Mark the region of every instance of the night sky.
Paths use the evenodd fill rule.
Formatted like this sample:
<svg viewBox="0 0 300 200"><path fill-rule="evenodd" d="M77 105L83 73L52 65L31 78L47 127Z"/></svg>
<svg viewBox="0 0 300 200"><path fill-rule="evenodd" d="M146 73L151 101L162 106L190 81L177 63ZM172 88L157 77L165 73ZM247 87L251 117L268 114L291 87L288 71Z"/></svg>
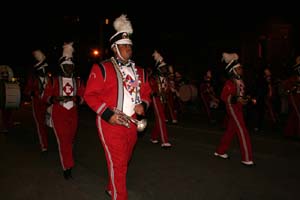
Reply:
<svg viewBox="0 0 300 200"><path fill-rule="evenodd" d="M277 17L290 23L295 23L296 19L293 15L279 16L262 13L255 15L250 15L246 12L219 12L216 10L208 15L203 13L203 9L195 10L198 12L176 9L177 10L152 9L138 12L133 9L119 9L109 10L104 10L101 15L83 16L76 17L74 16L22 16L11 18L2 17L0 20L1 30L1 63L10 65L22 73L28 69L33 62L31 52L34 48L40 48L45 51L49 60L55 65L61 55L62 45L64 41L74 41L75 57L81 65L88 65L89 54L92 48L98 47L102 44L107 46L109 38L114 32L111 24L101 26L106 18L110 18L110 23L122 13L126 14L131 21L133 26L134 59L141 65L148 66L153 64L152 54L154 49L158 49L160 51L167 62L176 64L180 67L186 63L194 63L205 65L214 64L214 60L219 59L222 51L229 50L238 50L241 33L254 32L271 18Z"/></svg>

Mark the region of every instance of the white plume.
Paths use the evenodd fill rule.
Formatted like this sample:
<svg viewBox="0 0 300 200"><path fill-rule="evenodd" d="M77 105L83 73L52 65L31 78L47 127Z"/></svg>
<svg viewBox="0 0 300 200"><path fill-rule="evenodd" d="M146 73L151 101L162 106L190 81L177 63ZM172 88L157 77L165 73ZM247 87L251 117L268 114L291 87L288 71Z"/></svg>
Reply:
<svg viewBox="0 0 300 200"><path fill-rule="evenodd" d="M46 57L41 50L34 50L36 51L32 51L34 52L32 53L35 59L39 62L41 62L45 60L46 58Z"/></svg>
<svg viewBox="0 0 300 200"><path fill-rule="evenodd" d="M222 61L225 61L225 63L230 63L231 61L238 60L239 56L235 53L225 53L225 51L222 55Z"/></svg>
<svg viewBox="0 0 300 200"><path fill-rule="evenodd" d="M153 56L155 61L158 62L162 62L163 61L163 57L159 54L161 53L159 53L155 50L153 54L151 55Z"/></svg>
<svg viewBox="0 0 300 200"><path fill-rule="evenodd" d="M122 14L120 17L116 18L113 24L114 27L117 32L126 32L130 34L134 33L133 32L132 26L130 21L128 20L126 15Z"/></svg>
<svg viewBox="0 0 300 200"><path fill-rule="evenodd" d="M73 42L69 43L65 43L63 46L63 53L62 57L70 58L74 57L73 56L74 49L72 45L73 45Z"/></svg>

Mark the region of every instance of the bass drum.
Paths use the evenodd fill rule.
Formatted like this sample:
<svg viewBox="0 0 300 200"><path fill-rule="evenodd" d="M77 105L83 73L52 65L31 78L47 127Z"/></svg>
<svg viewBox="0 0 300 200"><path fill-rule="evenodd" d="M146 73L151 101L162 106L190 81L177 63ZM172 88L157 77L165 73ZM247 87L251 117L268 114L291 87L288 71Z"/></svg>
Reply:
<svg viewBox="0 0 300 200"><path fill-rule="evenodd" d="M7 109L18 108L20 107L21 97L21 90L19 84L17 83L10 82L0 81L0 95L1 93L0 100L0 108L3 109Z"/></svg>
<svg viewBox="0 0 300 200"><path fill-rule="evenodd" d="M194 101L196 100L198 95L198 91L197 89L194 85L190 84L187 84L180 86L179 91L179 97L183 102Z"/></svg>

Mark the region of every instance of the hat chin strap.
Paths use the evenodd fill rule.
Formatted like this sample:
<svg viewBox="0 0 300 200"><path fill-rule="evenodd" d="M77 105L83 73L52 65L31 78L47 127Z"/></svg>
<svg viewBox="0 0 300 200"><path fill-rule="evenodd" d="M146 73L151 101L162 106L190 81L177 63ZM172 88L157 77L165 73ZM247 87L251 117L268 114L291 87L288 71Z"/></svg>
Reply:
<svg viewBox="0 0 300 200"><path fill-rule="evenodd" d="M63 66L61 64L60 66L61 68L64 74L64 75L69 76L70 74L70 77L73 77L73 72L69 74L65 71Z"/></svg>
<svg viewBox="0 0 300 200"><path fill-rule="evenodd" d="M66 73L63 66L61 65L60 64L61 70L62 70L65 75Z"/></svg>
<svg viewBox="0 0 300 200"><path fill-rule="evenodd" d="M241 75L239 75L236 71L234 67L232 71L233 71L233 77L239 80L242 78Z"/></svg>
<svg viewBox="0 0 300 200"><path fill-rule="evenodd" d="M118 57L122 59L122 61L124 61L126 60L122 57L117 44L115 44L115 45L117 52Z"/></svg>

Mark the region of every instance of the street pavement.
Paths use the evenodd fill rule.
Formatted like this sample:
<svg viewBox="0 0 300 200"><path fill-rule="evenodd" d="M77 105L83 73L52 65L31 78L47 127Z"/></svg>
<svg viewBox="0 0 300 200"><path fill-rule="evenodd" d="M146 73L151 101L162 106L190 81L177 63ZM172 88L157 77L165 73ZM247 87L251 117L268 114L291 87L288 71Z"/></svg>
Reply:
<svg viewBox="0 0 300 200"><path fill-rule="evenodd" d="M151 144L150 139L150 132L153 125L153 114L149 114L147 129L143 133L139 133L139 138L130 163L127 178L127 182L129 194L129 200L299 200L300 170L300 141L282 137L281 128L275 129L270 128L263 132L257 133L250 131L252 141L254 160L256 164L254 167L247 167L241 164L241 157L237 137L232 143L228 152L230 159L226 160L216 157L213 154L222 135L223 131L220 125L222 120L223 112L219 112L218 123L213 125L208 123L205 116L197 106L189 105L180 115L178 125L168 124L169 137L173 147L169 149L162 149L159 144ZM96 200L109 199L105 194L104 189L107 178L106 163L103 150L97 135L95 123L95 114L86 106L82 106L79 112L80 116L78 133L74 147L75 166L73 172L74 180L64 180L58 154L55 136L49 127L49 151L47 155L42 155L39 149L38 140L31 112L31 105L26 105L15 112L14 119L19 122L8 134L0 133L0 200Z"/></svg>

